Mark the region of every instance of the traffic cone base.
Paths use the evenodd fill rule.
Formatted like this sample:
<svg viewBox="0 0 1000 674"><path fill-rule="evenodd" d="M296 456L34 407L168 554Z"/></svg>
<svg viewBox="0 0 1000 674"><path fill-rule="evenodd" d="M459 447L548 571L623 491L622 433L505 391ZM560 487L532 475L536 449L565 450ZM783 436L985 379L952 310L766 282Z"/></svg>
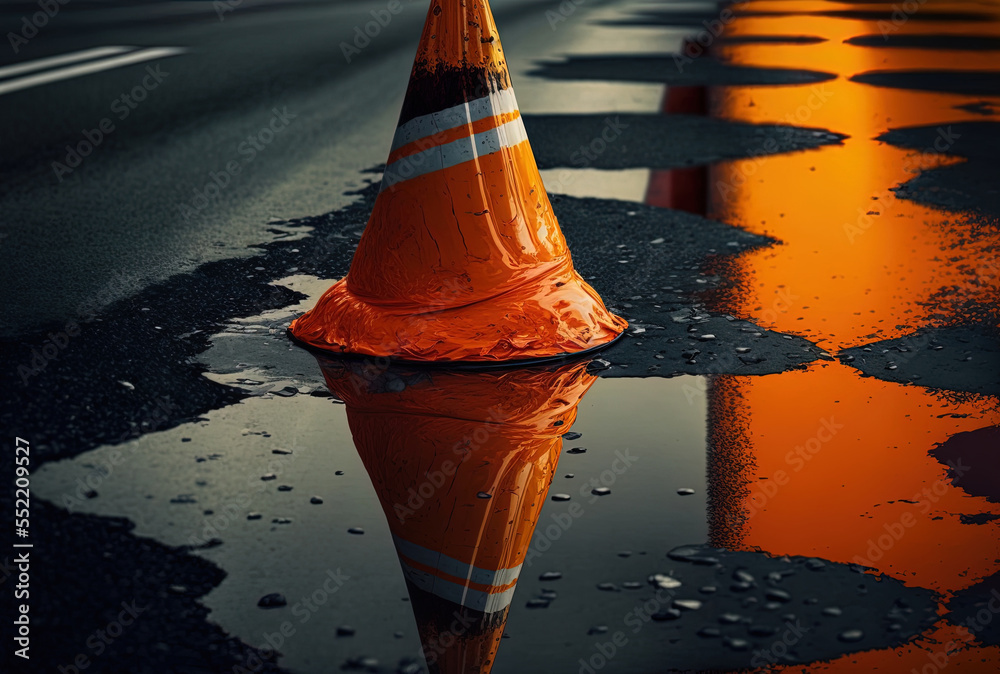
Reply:
<svg viewBox="0 0 1000 674"><path fill-rule="evenodd" d="M545 277L545 285L536 286L530 298L519 288L483 303L415 314L410 307L394 310L366 302L350 290L349 278L340 280L324 294L314 310L296 321L292 336L310 346L347 353L419 361L459 361L492 362L552 357L583 351L608 344L621 333L621 323L605 310L595 291L579 277L567 260Z"/></svg>
<svg viewBox="0 0 1000 674"><path fill-rule="evenodd" d="M596 292L574 271L571 256L545 191L522 122L488 1L432 0L378 196L346 277L334 284L313 309L290 324L291 334L300 341L323 350L428 362L525 360L573 354L612 342L628 325L608 311Z"/></svg>

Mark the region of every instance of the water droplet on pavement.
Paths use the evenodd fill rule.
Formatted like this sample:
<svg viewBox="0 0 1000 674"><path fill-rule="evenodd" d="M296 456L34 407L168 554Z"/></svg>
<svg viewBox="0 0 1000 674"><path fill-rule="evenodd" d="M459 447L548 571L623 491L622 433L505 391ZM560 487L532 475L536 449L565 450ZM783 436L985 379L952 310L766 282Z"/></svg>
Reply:
<svg viewBox="0 0 1000 674"><path fill-rule="evenodd" d="M258 602L258 607L269 609L283 607L287 605L287 600L281 593L271 593L260 598Z"/></svg>
<svg viewBox="0 0 1000 674"><path fill-rule="evenodd" d="M863 631L856 629L850 629L842 632L838 635L838 639L843 642L852 643L857 642L863 639L864 635Z"/></svg>
<svg viewBox="0 0 1000 674"><path fill-rule="evenodd" d="M655 621L671 621L679 619L681 617L681 613L678 609L668 608L653 613L650 617Z"/></svg>

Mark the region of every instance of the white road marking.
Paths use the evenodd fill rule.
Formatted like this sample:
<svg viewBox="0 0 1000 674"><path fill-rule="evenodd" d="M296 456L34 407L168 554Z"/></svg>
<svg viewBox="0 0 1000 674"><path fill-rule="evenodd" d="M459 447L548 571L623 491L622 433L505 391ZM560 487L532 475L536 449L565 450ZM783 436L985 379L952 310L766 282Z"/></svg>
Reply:
<svg viewBox="0 0 1000 674"><path fill-rule="evenodd" d="M134 50L136 47L114 46L99 47L57 56L43 58L7 66L0 67L0 78L5 78L30 72L101 58Z"/></svg>
<svg viewBox="0 0 1000 674"><path fill-rule="evenodd" d="M6 94L33 87L129 65L158 58L166 57L184 53L186 49L174 47L155 47L140 50L130 53L72 66L61 68L11 80L0 81L0 95Z"/></svg>

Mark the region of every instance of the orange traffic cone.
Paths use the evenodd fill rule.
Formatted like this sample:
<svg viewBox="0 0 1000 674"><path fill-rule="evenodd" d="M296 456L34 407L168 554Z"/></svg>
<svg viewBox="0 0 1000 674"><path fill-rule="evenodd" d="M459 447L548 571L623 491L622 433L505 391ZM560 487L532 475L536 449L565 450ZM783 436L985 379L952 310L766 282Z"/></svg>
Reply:
<svg viewBox="0 0 1000 674"><path fill-rule="evenodd" d="M575 272L569 251L546 195L520 116L488 1L432 0L378 196L347 276L331 286L313 309L291 323L290 334L307 345L331 351L423 361L510 361L576 353L610 343L628 324L609 312L595 291Z"/></svg>
<svg viewBox="0 0 1000 674"><path fill-rule="evenodd" d="M407 584L427 662L432 672L489 672L494 661L520 571L560 455L562 438L575 420L577 405L596 378L585 371L586 363L575 362L555 369L413 373L367 369L362 363L320 359L329 390L344 401L353 438L386 515Z"/></svg>

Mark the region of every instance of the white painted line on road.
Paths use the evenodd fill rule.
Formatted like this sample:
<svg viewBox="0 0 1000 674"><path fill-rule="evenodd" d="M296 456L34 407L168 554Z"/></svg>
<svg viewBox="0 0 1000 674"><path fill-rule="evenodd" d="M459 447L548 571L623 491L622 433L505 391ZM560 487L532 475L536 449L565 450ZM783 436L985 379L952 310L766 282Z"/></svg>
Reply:
<svg viewBox="0 0 1000 674"><path fill-rule="evenodd" d="M30 72L101 58L134 50L136 47L116 46L106 46L50 57L43 58L7 66L0 67L0 78L5 78Z"/></svg>
<svg viewBox="0 0 1000 674"><path fill-rule="evenodd" d="M7 81L0 81L0 95L71 78L129 65L158 58L176 55L186 52L185 48L169 47L157 47L145 49L135 52L79 65L71 66Z"/></svg>

